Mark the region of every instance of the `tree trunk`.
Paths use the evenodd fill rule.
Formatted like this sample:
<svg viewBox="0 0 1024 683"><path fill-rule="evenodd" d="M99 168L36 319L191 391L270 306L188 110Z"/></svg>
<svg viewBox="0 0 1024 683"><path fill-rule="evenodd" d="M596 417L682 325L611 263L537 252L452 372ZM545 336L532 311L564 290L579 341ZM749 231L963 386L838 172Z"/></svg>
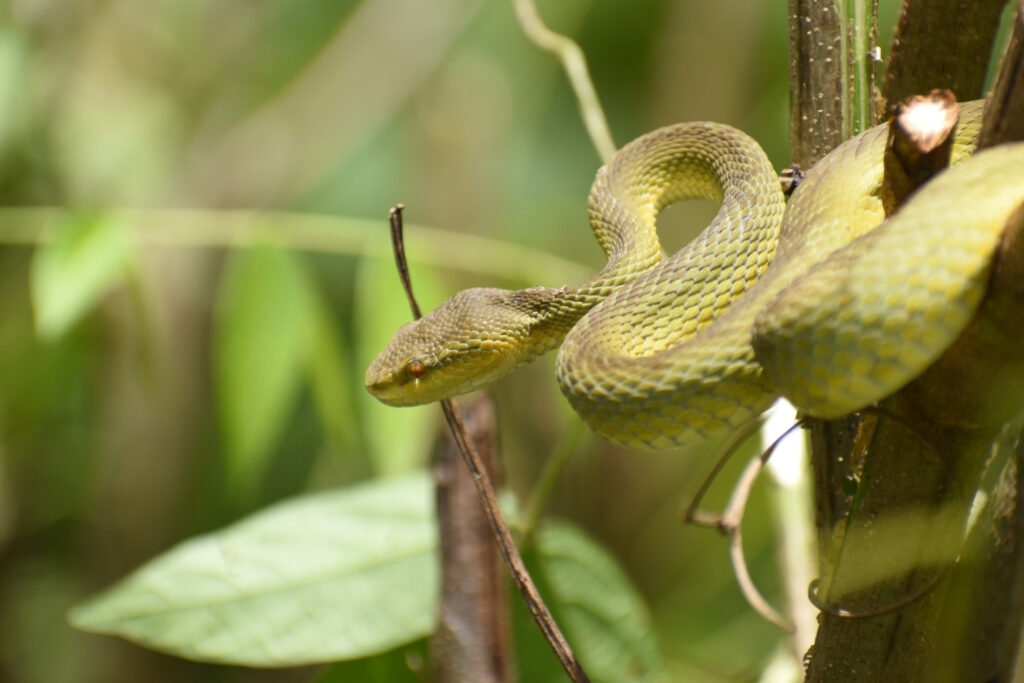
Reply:
<svg viewBox="0 0 1024 683"><path fill-rule="evenodd" d="M813 421L811 428L820 564L812 595L822 609L817 638L808 662L807 679L816 681L913 680L987 681L1011 679L1024 609L1024 514L1020 502L1024 487L1018 474L1024 459L1019 423L1024 382L1023 318L1024 210L1008 226L984 304L963 336L923 375L874 410L831 421ZM979 97L1002 3L994 0L907 0L903 10L883 86L893 105L908 95L948 87L962 99ZM833 2L790 0L791 88L793 161L806 169L837 143L836 132L854 128L856 57L848 47L862 44L843 31L849 17L840 16ZM1021 58L1021 13L983 125L988 145L1020 138L1020 89L1024 74ZM891 110L878 98L869 106L872 113ZM847 54L836 54L838 45L847 46ZM872 93L870 68L865 86Z"/></svg>

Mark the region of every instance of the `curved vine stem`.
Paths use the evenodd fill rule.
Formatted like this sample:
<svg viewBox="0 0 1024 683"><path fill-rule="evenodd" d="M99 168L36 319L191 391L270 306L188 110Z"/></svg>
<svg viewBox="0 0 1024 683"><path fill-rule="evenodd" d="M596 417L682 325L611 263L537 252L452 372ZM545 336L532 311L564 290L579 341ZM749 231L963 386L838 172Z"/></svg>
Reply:
<svg viewBox="0 0 1024 683"><path fill-rule="evenodd" d="M803 423L797 422L779 436L760 454L751 459L735 485L726 508L719 515L701 512L698 507L711 482L731 455L762 426L759 419L736 434L727 444L684 513L684 521L698 525L717 529L729 537L730 545L730 557L738 586L749 605L765 619L788 633L793 633L795 625L767 602L754 583L748 569L743 550L741 526L743 515L754 483L773 453L781 442Z"/></svg>
<svg viewBox="0 0 1024 683"><path fill-rule="evenodd" d="M557 56L561 62L579 103L582 119L590 137L603 162L607 163L614 154L617 148L614 142L602 107L592 82L583 52L579 45L569 38L551 30L544 24L538 12L533 0L512 0L521 27L528 38L540 48Z"/></svg>

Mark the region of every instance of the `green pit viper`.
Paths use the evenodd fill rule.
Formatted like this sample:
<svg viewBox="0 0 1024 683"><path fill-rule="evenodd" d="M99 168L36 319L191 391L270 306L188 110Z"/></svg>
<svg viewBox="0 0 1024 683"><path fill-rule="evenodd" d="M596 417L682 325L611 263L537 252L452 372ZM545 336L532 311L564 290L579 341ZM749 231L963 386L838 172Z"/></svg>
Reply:
<svg viewBox="0 0 1024 683"><path fill-rule="evenodd" d="M775 171L757 143L738 130L716 123L685 123L656 130L629 143L598 171L587 205L592 229L609 262L589 280L574 286L511 291L486 288L464 290L424 317L401 328L366 371L365 384L386 405L417 405L480 388L559 345L556 377L565 397L591 428L613 442L638 449L683 445L750 421L782 394L806 414L824 418L841 416L883 398L916 377L950 345L970 319L984 295L994 253L1007 219L1024 201L1024 143L999 146L971 155L980 128L981 102L963 104L949 167L921 188L887 220L879 197L888 125L877 126L837 147L811 169L786 205ZM660 210L686 197L721 200L719 214L695 240L665 259L654 226Z"/></svg>

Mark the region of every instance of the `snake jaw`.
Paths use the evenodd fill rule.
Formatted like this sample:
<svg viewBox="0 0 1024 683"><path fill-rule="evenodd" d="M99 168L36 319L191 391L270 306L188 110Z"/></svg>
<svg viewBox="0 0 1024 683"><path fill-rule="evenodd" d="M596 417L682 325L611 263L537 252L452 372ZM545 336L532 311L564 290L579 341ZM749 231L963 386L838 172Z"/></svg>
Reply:
<svg viewBox="0 0 1024 683"><path fill-rule="evenodd" d="M423 318L403 326L398 330L391 342L374 360L367 369L364 380L367 390L385 404L393 406L410 406L431 402L433 393L429 391L431 378L440 361L436 341L424 334Z"/></svg>
<svg viewBox="0 0 1024 683"><path fill-rule="evenodd" d="M400 328L387 346L368 367L365 377L366 389L383 403L393 406L410 406L419 405L470 392L490 384L549 349L554 344L537 344L534 339L544 317L539 313L534 290L511 291L487 288L463 290L422 318Z"/></svg>
<svg viewBox="0 0 1024 683"><path fill-rule="evenodd" d="M416 405L430 401L418 399L423 393L421 380L429 376L436 363L428 359L412 358L396 367L391 367L391 360L382 352L369 367L365 377L365 385L370 393L387 405L398 406Z"/></svg>

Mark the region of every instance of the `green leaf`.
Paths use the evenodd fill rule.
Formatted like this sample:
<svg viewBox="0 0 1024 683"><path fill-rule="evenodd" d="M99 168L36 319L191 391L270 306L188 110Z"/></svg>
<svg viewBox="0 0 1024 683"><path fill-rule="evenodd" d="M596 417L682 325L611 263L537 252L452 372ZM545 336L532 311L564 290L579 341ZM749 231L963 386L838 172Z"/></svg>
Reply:
<svg viewBox="0 0 1024 683"><path fill-rule="evenodd" d="M434 442L434 426L439 418L440 408L436 405L402 408L384 406L362 389L359 404L370 456L377 471L383 474L393 474L406 471L425 462ZM360 261L356 284L356 307L355 324L358 336L357 357L360 376L378 352L382 351L397 329L413 319L395 269L394 260L389 256L368 256ZM412 275L417 297L424 311L428 311L442 299L439 293L442 288L428 267L414 269Z"/></svg>
<svg viewBox="0 0 1024 683"><path fill-rule="evenodd" d="M36 250L31 269L31 292L37 333L45 340L54 340L60 337L86 314L123 279L133 262L134 254L126 226L107 216L99 215L90 217L74 216L58 232L54 241Z"/></svg>
<svg viewBox="0 0 1024 683"><path fill-rule="evenodd" d="M191 539L145 565L111 589L70 610L70 622L79 629L120 636L157 650L196 660L266 667L291 666L369 656L425 636L433 627L438 575L431 480L423 473L298 498L271 507L219 532Z"/></svg>
<svg viewBox="0 0 1024 683"><path fill-rule="evenodd" d="M594 681L620 682L653 680L660 668L659 655L647 606L625 573L608 553L576 528L566 524L542 526L536 538L536 554L556 617L584 668Z"/></svg>
<svg viewBox="0 0 1024 683"><path fill-rule="evenodd" d="M364 658L336 663L329 667L316 679L316 683L421 683L428 678L425 674L428 652L428 644L426 640L421 640L372 657Z"/></svg>
<svg viewBox="0 0 1024 683"><path fill-rule="evenodd" d="M227 460L229 480L233 486L249 493L257 480L294 404L309 349L313 316L311 286L298 259L287 251L269 248L234 251L225 269L220 289L214 353L219 407Z"/></svg>
<svg viewBox="0 0 1024 683"><path fill-rule="evenodd" d="M353 412L352 397L353 383L352 374L346 357L330 311L321 296L315 296L312 341L306 367L308 379L319 418L331 446L339 453L354 448L356 442L353 426Z"/></svg>

